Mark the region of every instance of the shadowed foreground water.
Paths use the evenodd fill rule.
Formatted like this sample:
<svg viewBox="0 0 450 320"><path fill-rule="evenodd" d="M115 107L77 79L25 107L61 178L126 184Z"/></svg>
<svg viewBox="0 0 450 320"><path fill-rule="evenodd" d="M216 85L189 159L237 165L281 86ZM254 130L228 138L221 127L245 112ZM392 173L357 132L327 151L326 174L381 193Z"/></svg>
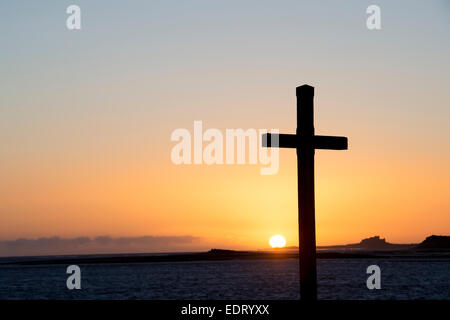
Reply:
<svg viewBox="0 0 450 320"><path fill-rule="evenodd" d="M80 264L82 290L67 290L66 283L66 265L0 265L0 299L298 299L298 262L294 258L280 260L241 260L213 261L106 264ZM318 272L319 299L450 299L450 260L446 259L427 261L415 259L318 259ZM366 286L366 267L376 263L381 269L381 290L368 290Z"/></svg>

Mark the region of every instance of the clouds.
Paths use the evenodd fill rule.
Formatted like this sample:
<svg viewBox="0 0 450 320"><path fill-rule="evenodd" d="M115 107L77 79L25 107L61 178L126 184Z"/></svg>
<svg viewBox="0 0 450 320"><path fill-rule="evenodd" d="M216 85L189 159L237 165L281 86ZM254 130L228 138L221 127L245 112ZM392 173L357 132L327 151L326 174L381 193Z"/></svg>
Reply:
<svg viewBox="0 0 450 320"><path fill-rule="evenodd" d="M100 236L92 238L88 237L62 238L57 236L53 237L45 237L34 239L21 238L14 240L6 240L0 241L0 256L42 255L65 254L115 253L152 252L187 251L202 248L201 243L201 238L188 235L183 236L151 236L129 237L120 237Z"/></svg>

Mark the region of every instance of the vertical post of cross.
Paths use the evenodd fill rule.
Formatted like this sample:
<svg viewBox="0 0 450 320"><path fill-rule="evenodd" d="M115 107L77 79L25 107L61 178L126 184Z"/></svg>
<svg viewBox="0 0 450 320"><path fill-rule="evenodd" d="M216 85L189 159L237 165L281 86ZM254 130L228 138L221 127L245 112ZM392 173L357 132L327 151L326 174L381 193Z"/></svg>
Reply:
<svg viewBox="0 0 450 320"><path fill-rule="evenodd" d="M295 135L291 134L271 134L267 133L262 136L262 143L263 147L296 148L297 154L298 176L299 241L300 296L302 300L317 300L317 295L316 246L315 233L315 214L314 159L315 149L342 150L348 150L348 141L347 137L337 136L327 136L315 135L314 124L314 110L313 106L314 92L314 88L308 85L304 85L296 88L297 102L297 131ZM272 139L278 142L272 145Z"/></svg>
<svg viewBox="0 0 450 320"><path fill-rule="evenodd" d="M300 279L300 295L302 300L317 300L317 295L316 247L315 230L314 169L314 155L315 151L314 140L314 112L313 108L314 88L307 85L296 87L297 103L297 140L298 190L299 228L299 257Z"/></svg>

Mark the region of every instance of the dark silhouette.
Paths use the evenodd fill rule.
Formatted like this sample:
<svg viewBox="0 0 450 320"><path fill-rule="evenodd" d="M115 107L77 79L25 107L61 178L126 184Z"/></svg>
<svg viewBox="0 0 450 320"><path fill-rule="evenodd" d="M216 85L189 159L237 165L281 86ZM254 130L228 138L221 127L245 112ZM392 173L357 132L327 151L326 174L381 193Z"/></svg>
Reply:
<svg viewBox="0 0 450 320"><path fill-rule="evenodd" d="M387 242L385 238L381 238L377 235L372 237L366 238L357 243L342 245L328 246L324 246L318 247L322 249L333 250L354 250L369 251L392 250L403 250L412 249L418 245L416 244L395 244Z"/></svg>
<svg viewBox="0 0 450 320"><path fill-rule="evenodd" d="M423 241L423 242L418 245L418 249L446 249L450 250L450 236L441 236L433 235L428 237Z"/></svg>
<svg viewBox="0 0 450 320"><path fill-rule="evenodd" d="M0 258L0 265L15 265L78 264L126 263L172 262L195 261L216 261L240 259L242 260L269 259L298 259L299 255L298 251L298 247L287 247L283 248L259 250L260 251L242 251L222 249L212 249L207 252L181 253L165 253L153 254L149 253L131 254L114 254L67 256L41 256ZM317 254L317 259L363 259L372 258L395 259L399 257L417 257L431 259L450 258L450 248L447 241L450 236L433 236L429 237L420 244L393 244L386 242L378 236L364 239L359 243L343 245L327 246L321 246ZM371 249L365 246L371 246L375 243L385 243L387 247L377 247ZM425 250L420 246L425 243L429 249ZM446 242L447 246L442 246Z"/></svg>
<svg viewBox="0 0 450 320"><path fill-rule="evenodd" d="M314 88L307 85L296 87L297 103L297 129L295 135L289 134L267 134L263 135L263 146L268 147L296 148L297 152L298 176L298 198L299 220L299 250L300 272L300 291L301 299L306 300L317 300L317 294L316 247L315 230L315 210L314 187L314 157L315 149L322 149L345 150L348 146L347 137L316 136L314 130L314 113L313 106Z"/></svg>
<svg viewBox="0 0 450 320"><path fill-rule="evenodd" d="M386 242L385 238L382 239L381 240L379 236L376 236L368 238L362 240L358 245L358 247L360 247L370 249L376 249L390 247L393 245L387 242Z"/></svg>

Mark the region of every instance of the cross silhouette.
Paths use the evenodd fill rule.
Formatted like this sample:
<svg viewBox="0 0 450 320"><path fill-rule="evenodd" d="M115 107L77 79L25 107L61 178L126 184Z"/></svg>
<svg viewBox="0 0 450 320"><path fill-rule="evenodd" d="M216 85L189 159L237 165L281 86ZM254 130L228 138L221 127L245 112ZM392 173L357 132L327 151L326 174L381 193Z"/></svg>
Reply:
<svg viewBox="0 0 450 320"><path fill-rule="evenodd" d="M302 300L317 300L317 295L316 246L315 233L315 209L314 186L314 159L315 149L321 149L344 150L348 149L348 141L346 137L329 136L323 136L315 135L314 128L314 114L313 109L314 87L307 85L296 87L297 103L297 127L296 134L272 134L268 133L263 135L262 140L263 147L295 148L297 152L298 180L298 199L299 221L299 254L300 276L300 296Z"/></svg>

